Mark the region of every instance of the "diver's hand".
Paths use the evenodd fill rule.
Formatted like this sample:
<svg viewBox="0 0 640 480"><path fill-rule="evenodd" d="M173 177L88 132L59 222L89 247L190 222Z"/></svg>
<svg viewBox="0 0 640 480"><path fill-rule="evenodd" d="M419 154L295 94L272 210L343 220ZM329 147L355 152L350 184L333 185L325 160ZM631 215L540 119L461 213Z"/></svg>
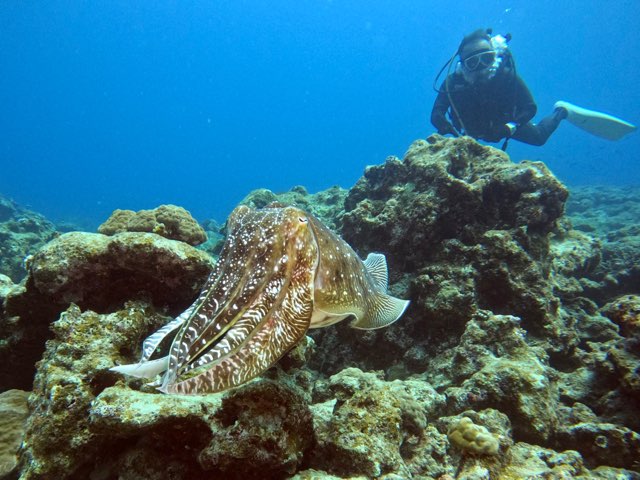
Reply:
<svg viewBox="0 0 640 480"><path fill-rule="evenodd" d="M438 134L443 135L451 134L455 137L456 137L460 136L453 126L449 123L447 123L446 126L438 130Z"/></svg>
<svg viewBox="0 0 640 480"><path fill-rule="evenodd" d="M494 125L490 132L483 135L481 138L486 141L491 142L498 142L503 139L507 139L511 138L517 129L517 124L509 122L511 123Z"/></svg>
<svg viewBox="0 0 640 480"><path fill-rule="evenodd" d="M517 126L514 122L510 122L504 125L505 129L505 134L502 136L505 138L510 138L514 135L517 130Z"/></svg>

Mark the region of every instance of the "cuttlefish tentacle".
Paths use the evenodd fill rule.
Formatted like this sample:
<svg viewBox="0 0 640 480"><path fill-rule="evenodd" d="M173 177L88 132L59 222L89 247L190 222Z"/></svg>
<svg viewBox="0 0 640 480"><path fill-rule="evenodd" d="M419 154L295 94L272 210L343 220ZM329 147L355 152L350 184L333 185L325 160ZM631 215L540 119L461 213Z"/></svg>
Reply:
<svg viewBox="0 0 640 480"><path fill-rule="evenodd" d="M203 372L185 380L162 386L160 390L169 393L180 393L185 394L204 391L221 391L242 384L260 374L272 365L301 339L309 328L313 302L310 283L312 279L310 275L299 287L294 289L285 284L277 292L277 298L272 299L274 306L269 313L261 318L259 323L242 342L237 342L236 347L226 354L197 368L193 372Z"/></svg>
<svg viewBox="0 0 640 480"><path fill-rule="evenodd" d="M302 338L308 329L330 325L346 318L355 318L352 327L366 329L382 328L397 320L410 303L387 295L387 267L384 255L372 254L363 263L349 245L311 216L296 208L273 204L261 210L238 206L229 218L227 238L219 259L200 296L186 312L151 336L144 343L142 361L138 364L113 367L114 371L140 377L151 378L164 371L159 390L168 393L194 394L220 391L243 384L268 369ZM167 356L156 360L148 360L163 338L179 327Z"/></svg>

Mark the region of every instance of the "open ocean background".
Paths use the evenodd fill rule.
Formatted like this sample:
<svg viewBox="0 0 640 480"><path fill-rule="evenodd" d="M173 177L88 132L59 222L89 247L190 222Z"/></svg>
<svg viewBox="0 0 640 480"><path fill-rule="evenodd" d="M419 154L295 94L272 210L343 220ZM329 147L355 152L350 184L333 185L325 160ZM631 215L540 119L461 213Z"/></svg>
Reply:
<svg viewBox="0 0 640 480"><path fill-rule="evenodd" d="M463 35L479 27L493 27L495 33L512 33L511 47L519 70L538 102L538 121L561 99L640 123L640 2L636 0L441 1L287 0L276 2L235 0L203 2L173 1L4 1L0 5L0 192L56 221L74 221L95 227L116 208L141 209L171 203L186 207L199 220L214 218L223 221L237 202L253 189L264 187L278 192L303 184L311 193L337 184L349 189L362 174L366 165L382 163L388 155L402 156L412 141L434 133L428 118L436 95L431 85L442 64L453 54ZM640 185L640 134L636 133L616 143L595 138L564 122L543 148L511 142L508 151L514 160L543 160L566 185Z"/></svg>

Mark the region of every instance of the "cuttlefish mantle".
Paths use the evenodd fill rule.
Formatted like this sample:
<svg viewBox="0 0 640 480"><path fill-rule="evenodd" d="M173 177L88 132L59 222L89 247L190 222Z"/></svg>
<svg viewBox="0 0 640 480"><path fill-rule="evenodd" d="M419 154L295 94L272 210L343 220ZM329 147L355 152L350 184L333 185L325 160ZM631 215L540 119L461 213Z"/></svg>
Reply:
<svg viewBox="0 0 640 480"><path fill-rule="evenodd" d="M384 255L371 253L363 263L349 245L311 215L299 209L275 204L262 209L252 209L245 206L237 207L228 219L228 234L218 261L197 300L182 314L146 339L143 344L143 354L139 363L114 367L112 371L143 378L153 378L164 371L158 390L171 394L197 394L217 392L241 385L264 372L300 341L309 328L325 327L347 318L353 318L352 327L363 329L378 329L393 323L403 314L409 302L387 295L387 267ZM167 356L151 361L152 355L165 336L178 329Z"/></svg>

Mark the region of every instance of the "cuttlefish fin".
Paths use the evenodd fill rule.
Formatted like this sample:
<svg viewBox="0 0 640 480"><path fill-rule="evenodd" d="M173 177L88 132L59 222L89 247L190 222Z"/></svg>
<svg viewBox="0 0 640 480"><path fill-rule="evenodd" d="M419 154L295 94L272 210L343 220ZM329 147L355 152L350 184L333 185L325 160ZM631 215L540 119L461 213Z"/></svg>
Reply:
<svg viewBox="0 0 640 480"><path fill-rule="evenodd" d="M150 379L167 370L169 363L169 355L155 360L141 362L133 364L121 365L110 368L110 371L124 374L138 378L143 378Z"/></svg>
<svg viewBox="0 0 640 480"><path fill-rule="evenodd" d="M370 330L382 328L387 326L398 320L407 308L409 301L396 298L381 292L375 294L372 307L368 309L367 313L350 324L351 327L361 329Z"/></svg>
<svg viewBox="0 0 640 480"><path fill-rule="evenodd" d="M369 253L366 259L363 263L380 291L385 292L387 291L388 283L388 269L385 255L377 253Z"/></svg>

